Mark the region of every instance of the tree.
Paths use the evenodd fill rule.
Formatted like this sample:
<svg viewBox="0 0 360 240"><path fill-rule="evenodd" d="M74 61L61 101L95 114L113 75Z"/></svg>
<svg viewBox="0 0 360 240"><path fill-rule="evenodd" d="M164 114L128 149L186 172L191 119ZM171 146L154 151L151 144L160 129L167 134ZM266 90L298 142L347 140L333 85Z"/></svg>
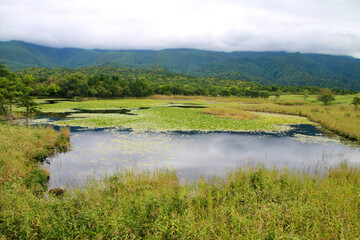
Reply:
<svg viewBox="0 0 360 240"><path fill-rule="evenodd" d="M145 78L141 78L129 82L129 87L131 91L132 96L137 97L144 97L153 94L153 91L149 82Z"/></svg>
<svg viewBox="0 0 360 240"><path fill-rule="evenodd" d="M356 112L359 104L360 106L360 97L354 97L352 103L350 104L354 105L355 109Z"/></svg>
<svg viewBox="0 0 360 240"><path fill-rule="evenodd" d="M304 90L302 93L302 95L304 99L305 102L309 96L309 91L308 90Z"/></svg>
<svg viewBox="0 0 360 240"><path fill-rule="evenodd" d="M12 73L3 65L0 64L0 107L1 111L0 114L1 114L7 118L11 123L12 121L11 119L12 115L12 106L15 102L16 98L22 94L21 90L24 86L24 84Z"/></svg>
<svg viewBox="0 0 360 240"><path fill-rule="evenodd" d="M237 96L239 94L240 90L238 86L231 86L229 90L231 95L233 96Z"/></svg>
<svg viewBox="0 0 360 240"><path fill-rule="evenodd" d="M36 104L33 97L30 94L30 93L32 89L29 87L25 87L23 90L23 94L21 95L19 99L20 101L19 106L27 108L26 109L26 125L29 126L29 115L31 112L35 112L37 109Z"/></svg>
<svg viewBox="0 0 360 240"><path fill-rule="evenodd" d="M273 94L275 95L275 99L278 100L280 97L282 93L280 90L278 90Z"/></svg>
<svg viewBox="0 0 360 240"><path fill-rule="evenodd" d="M245 92L245 96L249 97L256 98L260 96L260 91L256 90L246 90Z"/></svg>
<svg viewBox="0 0 360 240"><path fill-rule="evenodd" d="M262 98L267 99L265 98L269 98L270 95L268 91L264 90L260 91L259 97L260 96Z"/></svg>
<svg viewBox="0 0 360 240"><path fill-rule="evenodd" d="M223 88L222 90L221 88L220 95L221 96L222 96L226 97L231 95L229 90L227 88Z"/></svg>
<svg viewBox="0 0 360 240"><path fill-rule="evenodd" d="M7 77L12 75L12 74L7 68L5 65L1 64L3 62L0 62L0 77Z"/></svg>
<svg viewBox="0 0 360 240"><path fill-rule="evenodd" d="M322 103L326 106L329 105L330 102L335 100L335 98L333 94L329 93L325 93L323 94L318 96L318 100L322 102L324 102Z"/></svg>

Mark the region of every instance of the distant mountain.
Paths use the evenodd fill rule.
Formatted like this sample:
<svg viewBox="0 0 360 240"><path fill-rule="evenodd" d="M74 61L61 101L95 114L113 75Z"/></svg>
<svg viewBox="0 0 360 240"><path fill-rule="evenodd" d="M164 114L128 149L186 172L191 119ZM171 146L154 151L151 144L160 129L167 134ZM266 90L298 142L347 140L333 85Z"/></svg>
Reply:
<svg viewBox="0 0 360 240"><path fill-rule="evenodd" d="M252 81L267 84L297 86L316 86L334 88L335 87L360 91L360 59L346 56L338 56L319 54L309 54L278 52L233 52L229 53L189 49L169 49L157 51L147 50L88 50L72 48L65 48L61 49L41 46L19 41L11 41L9 42L0 42L0 60L12 70L34 67L62 67L73 68L112 64L116 64L123 67L144 68L155 66L161 66L173 72L204 77L218 77L232 79Z"/></svg>

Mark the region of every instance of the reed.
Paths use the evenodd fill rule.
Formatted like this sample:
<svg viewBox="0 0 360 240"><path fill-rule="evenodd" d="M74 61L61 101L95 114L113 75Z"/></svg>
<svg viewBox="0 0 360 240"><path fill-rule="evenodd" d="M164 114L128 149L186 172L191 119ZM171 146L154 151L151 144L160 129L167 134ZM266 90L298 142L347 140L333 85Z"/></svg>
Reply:
<svg viewBox="0 0 360 240"><path fill-rule="evenodd" d="M287 106L268 102L270 103L251 105L238 105L242 109L248 111L269 112L274 113L289 114L301 116L305 116L312 121L319 123L323 127L337 134L356 141L360 142L360 113L354 111L353 107L348 104L339 104L327 106L315 105L295 105Z"/></svg>

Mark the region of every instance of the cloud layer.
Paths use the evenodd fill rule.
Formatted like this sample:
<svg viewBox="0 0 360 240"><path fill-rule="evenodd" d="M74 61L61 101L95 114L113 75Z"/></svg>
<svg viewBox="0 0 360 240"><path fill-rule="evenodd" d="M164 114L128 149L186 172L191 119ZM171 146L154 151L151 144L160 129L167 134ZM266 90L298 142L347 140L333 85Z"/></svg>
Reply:
<svg viewBox="0 0 360 240"><path fill-rule="evenodd" d="M278 50L352 55L360 58L360 2L356 0L259 0L255 1L235 0L155 0L151 1L141 0L122 1L108 0L99 1L95 0L0 0L0 41L21 40L53 47L69 47L109 49L153 49L176 48L194 48L221 51L278 51Z"/></svg>

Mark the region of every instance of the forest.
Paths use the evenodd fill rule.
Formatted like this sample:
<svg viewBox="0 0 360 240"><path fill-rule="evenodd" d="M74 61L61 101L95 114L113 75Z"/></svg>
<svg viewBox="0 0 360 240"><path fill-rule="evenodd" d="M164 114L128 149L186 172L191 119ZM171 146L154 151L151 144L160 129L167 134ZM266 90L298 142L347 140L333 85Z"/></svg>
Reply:
<svg viewBox="0 0 360 240"><path fill-rule="evenodd" d="M31 89L31 95L38 97L91 97L106 98L129 97L142 97L154 94L167 95L180 95L191 96L195 95L210 96L227 96L256 97L267 98L271 95L292 94L317 94L324 88L305 86L286 86L264 85L258 83L239 80L235 80L219 78L205 78L188 76L171 72L161 67L155 67L144 69L121 68L113 66L102 66L81 68L77 69L59 68L30 68L17 71L13 73L8 71L3 64L1 67L11 79L17 79ZM357 92L352 90L332 89L335 94L351 94Z"/></svg>

